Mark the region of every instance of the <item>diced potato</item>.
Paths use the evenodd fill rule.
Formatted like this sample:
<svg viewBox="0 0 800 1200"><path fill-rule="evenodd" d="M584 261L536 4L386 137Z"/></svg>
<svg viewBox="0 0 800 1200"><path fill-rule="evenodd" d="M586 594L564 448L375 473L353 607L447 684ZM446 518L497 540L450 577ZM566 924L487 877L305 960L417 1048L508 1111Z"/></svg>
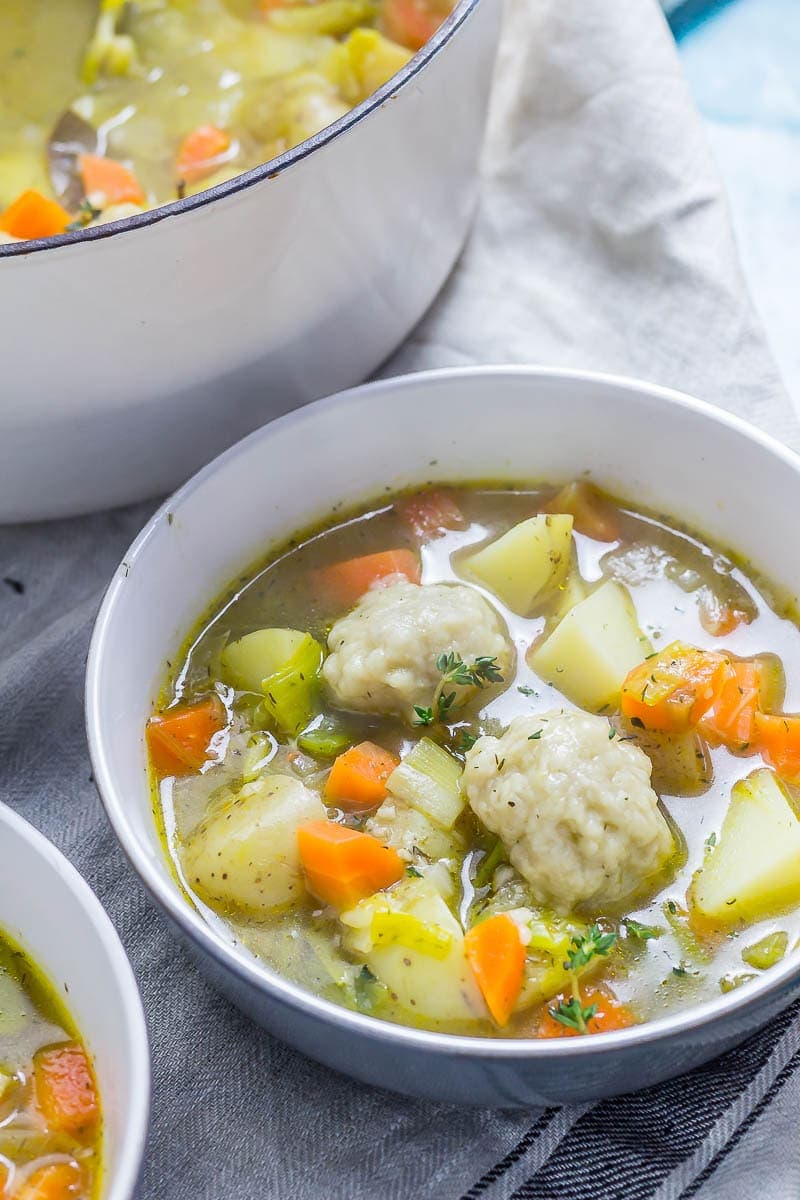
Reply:
<svg viewBox="0 0 800 1200"><path fill-rule="evenodd" d="M652 646L639 627L634 605L626 588L613 581L607 581L571 610L542 644L535 647L529 658L529 665L545 681L554 685L576 704L591 711L618 705L622 684L629 671L651 653Z"/></svg>
<svg viewBox="0 0 800 1200"><path fill-rule="evenodd" d="M319 65L319 69L336 87L341 97L350 104L356 105L376 91L399 71L413 57L413 52L389 40L375 29L355 29L344 42L337 44Z"/></svg>
<svg viewBox="0 0 800 1200"><path fill-rule="evenodd" d="M541 514L521 522L489 545L461 559L459 566L464 576L475 579L497 595L512 611L524 616L529 615L539 598L559 585L566 578L571 562L573 518L568 515L553 515Z"/></svg>
<svg viewBox="0 0 800 1200"><path fill-rule="evenodd" d="M793 799L772 771L761 769L735 785L719 837L692 881L688 898L695 911L705 918L727 925L755 921L800 904L800 823Z"/></svg>
<svg viewBox="0 0 800 1200"><path fill-rule="evenodd" d="M229 644L222 653L221 666L225 679L239 690L260 693L264 679L284 668L309 635L297 630L273 628L265 628L253 632Z"/></svg>
<svg viewBox="0 0 800 1200"><path fill-rule="evenodd" d="M579 571L577 556L573 549L570 566L565 579L558 586L554 595L554 616L557 622L562 620L570 610L587 597L588 593L587 586Z"/></svg>
<svg viewBox="0 0 800 1200"><path fill-rule="evenodd" d="M409 1012L433 1020L474 1020L486 1017L484 1002L465 957L463 931L440 894L427 880L412 878L402 882L389 893L379 893L365 900L340 918L347 931L346 939L353 950L365 955L369 968ZM408 946L399 940L390 945L378 945L373 935L373 921L376 913L405 913L431 930L428 947L413 922L409 922ZM394 936L403 936L399 924Z"/></svg>
<svg viewBox="0 0 800 1200"><path fill-rule="evenodd" d="M710 754L703 739L693 731L677 734L668 734L639 728L633 725L623 716L613 722L622 737L634 739L652 762L652 787L660 795L691 796L702 794L709 788L713 779L713 767Z"/></svg>
<svg viewBox="0 0 800 1200"><path fill-rule="evenodd" d="M304 892L297 843L297 826L327 816L321 800L297 779L280 775L265 775L245 787L237 794L215 809L188 839L183 852L183 863L188 884L212 904L261 916L295 899Z"/></svg>

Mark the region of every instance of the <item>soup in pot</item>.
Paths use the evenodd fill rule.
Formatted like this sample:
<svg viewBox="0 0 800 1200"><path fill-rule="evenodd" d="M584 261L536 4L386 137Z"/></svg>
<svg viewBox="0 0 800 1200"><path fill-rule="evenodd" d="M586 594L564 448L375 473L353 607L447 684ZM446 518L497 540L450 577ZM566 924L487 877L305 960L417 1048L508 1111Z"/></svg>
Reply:
<svg viewBox="0 0 800 1200"><path fill-rule="evenodd" d="M793 611L749 567L666 518L640 511L580 482L561 488L457 487L389 497L295 538L237 581L204 617L170 665L168 681L147 730L156 811L176 873L189 899L216 929L279 973L321 996L374 1017L437 1031L500 1037L588 1036L644 1022L748 984L793 951L800 932L800 696L800 635Z"/></svg>
<svg viewBox="0 0 800 1200"><path fill-rule="evenodd" d="M329 126L386 83L439 28L455 0L4 0L0 8L0 242L45 237L122 218L214 186L275 157Z"/></svg>

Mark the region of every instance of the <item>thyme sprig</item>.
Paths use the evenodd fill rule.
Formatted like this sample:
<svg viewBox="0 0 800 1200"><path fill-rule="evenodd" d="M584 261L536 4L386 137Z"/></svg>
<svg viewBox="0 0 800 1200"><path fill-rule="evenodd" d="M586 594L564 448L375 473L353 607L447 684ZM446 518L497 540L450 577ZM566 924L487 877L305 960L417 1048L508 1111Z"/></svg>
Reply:
<svg viewBox="0 0 800 1200"><path fill-rule="evenodd" d="M445 723L457 700L457 688L472 688L483 689L487 684L504 682L504 678L498 664L495 656L477 656L470 665L453 651L441 653L436 660L436 668L441 677L434 694L431 706L427 707L415 705L416 725L429 726L438 722Z"/></svg>
<svg viewBox="0 0 800 1200"><path fill-rule="evenodd" d="M597 924L594 924L586 935L573 937L570 950L567 955L567 960L564 964L565 969L574 973L586 966L597 956L606 956L617 941L617 934L613 932L603 934Z"/></svg>
<svg viewBox="0 0 800 1200"><path fill-rule="evenodd" d="M598 925L594 924L585 935L574 935L563 967L570 973L571 997L548 1010L552 1018L561 1024L582 1034L589 1033L588 1024L597 1015L598 1005L594 1003L585 1007L580 993L579 982L579 972L597 957L606 957L617 941L618 936L615 932L603 933Z"/></svg>
<svg viewBox="0 0 800 1200"><path fill-rule="evenodd" d="M596 1016L598 1009L597 1003L584 1007L581 1000L580 996L574 996L567 1001L561 1001L557 1007L548 1009L550 1014L556 1021L567 1027L571 1028L582 1034L588 1034L588 1022Z"/></svg>

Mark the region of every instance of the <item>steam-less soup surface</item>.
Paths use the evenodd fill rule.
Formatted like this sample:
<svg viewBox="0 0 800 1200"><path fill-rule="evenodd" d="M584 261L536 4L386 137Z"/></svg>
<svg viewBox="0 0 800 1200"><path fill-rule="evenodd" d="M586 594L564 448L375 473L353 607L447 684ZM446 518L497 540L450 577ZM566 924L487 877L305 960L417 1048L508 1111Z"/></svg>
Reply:
<svg viewBox="0 0 800 1200"><path fill-rule="evenodd" d="M94 1200L100 1182L100 1111L94 1076L86 1053L62 1003L32 963L10 940L0 933L0 1196L23 1200Z"/></svg>
<svg viewBox="0 0 800 1200"><path fill-rule="evenodd" d="M158 815L176 871L191 900L213 925L287 978L340 1004L387 1020L446 1032L531 1038L586 1035L623 1028L744 986L792 952L800 930L799 716L800 634L790 614L747 569L665 519L633 511L580 482L561 489L441 489L390 498L297 539L237 583L206 617L174 660L160 706L147 728Z"/></svg>
<svg viewBox="0 0 800 1200"><path fill-rule="evenodd" d="M125 217L218 184L275 157L332 124L388 81L436 31L449 13L455 0L4 0L0 7L0 242L48 236Z"/></svg>

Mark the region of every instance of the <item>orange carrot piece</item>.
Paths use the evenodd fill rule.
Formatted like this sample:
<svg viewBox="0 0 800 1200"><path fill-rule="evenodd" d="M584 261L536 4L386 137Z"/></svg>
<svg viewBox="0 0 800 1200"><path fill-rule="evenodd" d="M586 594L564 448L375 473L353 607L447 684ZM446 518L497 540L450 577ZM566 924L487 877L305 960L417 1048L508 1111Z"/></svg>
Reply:
<svg viewBox="0 0 800 1200"><path fill-rule="evenodd" d="M26 240L49 237L64 233L72 219L70 215L59 203L44 196L36 190L31 189L22 193L0 216L0 230L14 237Z"/></svg>
<svg viewBox="0 0 800 1200"><path fill-rule="evenodd" d="M383 19L385 30L391 39L414 50L421 49L437 31L447 15L447 11L442 4L431 0L386 0L383 12Z"/></svg>
<svg viewBox="0 0 800 1200"><path fill-rule="evenodd" d="M526 953L516 923L508 914L502 913L487 919L472 927L465 935L464 944L466 957L491 1014L498 1025L505 1026L509 1021L522 988Z"/></svg>
<svg viewBox="0 0 800 1200"><path fill-rule="evenodd" d="M720 653L703 650L675 641L659 653L646 660L630 672L622 686L621 709L624 716L650 730L669 733L684 732L694 727L716 701L727 677L728 660Z"/></svg>
<svg viewBox="0 0 800 1200"><path fill-rule="evenodd" d="M698 617L701 625L705 632L714 637L723 637L733 633L741 624L749 624L752 618L748 613L733 607L723 601L708 589L703 589L698 601Z"/></svg>
<svg viewBox="0 0 800 1200"><path fill-rule="evenodd" d="M800 715L766 714L758 712L755 718L757 747L765 761L785 780L792 783L800 783Z"/></svg>
<svg viewBox="0 0 800 1200"><path fill-rule="evenodd" d="M402 576L414 583L420 583L420 568L416 556L408 549L396 549L365 556L324 567L313 573L318 586L332 600L343 607L352 605L376 583L394 576Z"/></svg>
<svg viewBox="0 0 800 1200"><path fill-rule="evenodd" d="M596 988L584 990L581 996L582 1006L586 1008L596 1004L597 1012L587 1023L588 1032L592 1034L610 1032L627 1028L637 1023L637 1019L629 1008L623 1004L607 991ZM557 997L545 1010L537 1025L533 1036L540 1038L554 1038L580 1036L579 1031L556 1020L550 1013L550 1008L556 1008L561 998Z"/></svg>
<svg viewBox="0 0 800 1200"><path fill-rule="evenodd" d="M404 864L394 850L383 846L373 837L330 821L317 820L299 828L297 834L300 857L309 891L320 900L341 910L351 907L366 897L395 883L404 875Z"/></svg>
<svg viewBox="0 0 800 1200"><path fill-rule="evenodd" d="M210 747L213 736L225 727L226 717L224 707L216 695L196 704L177 707L151 717L146 726L146 738L151 761L159 776L181 776L196 772L211 758Z"/></svg>
<svg viewBox="0 0 800 1200"><path fill-rule="evenodd" d="M448 531L462 529L466 526L466 521L457 503L447 491L432 490L411 496L403 497L395 503L395 509L417 538L422 542L433 540Z"/></svg>
<svg viewBox="0 0 800 1200"><path fill-rule="evenodd" d="M117 160L89 154L81 154L78 160L79 171L87 197L102 197L101 207L124 203L141 204L145 202L145 195L133 171Z"/></svg>
<svg viewBox="0 0 800 1200"><path fill-rule="evenodd" d="M34 1057L34 1074L36 1102L49 1128L73 1135L85 1133L96 1126L99 1116L99 1106L94 1081L86 1053L78 1043L65 1043L40 1049Z"/></svg>
<svg viewBox="0 0 800 1200"><path fill-rule="evenodd" d="M698 728L711 745L724 745L735 752L744 753L756 753L756 718L760 701L760 677L757 663L753 661L731 660L718 696L713 706L700 720Z"/></svg>
<svg viewBox="0 0 800 1200"><path fill-rule="evenodd" d="M576 482L566 486L549 502L543 507L542 512L554 514L568 514L573 516L575 530L595 540L603 542L613 542L619 540L621 534L618 515L613 505L592 485L585 482Z"/></svg>
<svg viewBox="0 0 800 1200"><path fill-rule="evenodd" d="M185 136L179 148L176 160L178 178L185 183L192 183L213 173L220 164L220 159L231 146L231 138L227 132L211 124L207 124L198 127Z"/></svg>
<svg viewBox="0 0 800 1200"><path fill-rule="evenodd" d="M346 810L357 810L373 808L380 804L387 795L386 782L401 760L373 742L365 741L347 750L335 759L324 787L324 796L327 801Z"/></svg>
<svg viewBox="0 0 800 1200"><path fill-rule="evenodd" d="M57 1162L45 1165L34 1171L23 1184L20 1189L14 1192L14 1200L78 1200L85 1195L83 1172L77 1163L69 1162Z"/></svg>

